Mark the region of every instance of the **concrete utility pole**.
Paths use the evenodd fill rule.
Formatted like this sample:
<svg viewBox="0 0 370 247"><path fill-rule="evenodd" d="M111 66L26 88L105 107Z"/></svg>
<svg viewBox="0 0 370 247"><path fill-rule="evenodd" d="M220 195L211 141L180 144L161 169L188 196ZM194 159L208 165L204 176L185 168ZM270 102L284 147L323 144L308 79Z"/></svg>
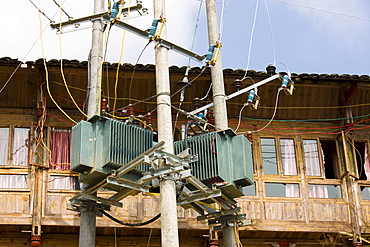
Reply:
<svg viewBox="0 0 370 247"><path fill-rule="evenodd" d="M89 57L89 73L87 103L87 115L90 117L100 114L100 95L101 91L100 74L100 69L102 62L103 22L102 18L98 18L93 20L92 41L92 45ZM96 226L96 219L95 208L87 206L83 206L82 205L80 215L79 247L91 247L95 246ZM104 0L94 0L94 14L104 13Z"/></svg>
<svg viewBox="0 0 370 247"><path fill-rule="evenodd" d="M222 65L221 54L220 54L216 63L211 69L212 86L213 96L214 109L215 125L223 130L228 129L228 122L227 113L224 84L224 81ZM208 32L209 44L216 44L216 41L220 41L219 38L218 24L216 2L215 0L206 0L207 23L208 27ZM237 246L234 232L234 228L233 223L225 224L223 226L223 234L224 246L232 247Z"/></svg>
<svg viewBox="0 0 370 247"><path fill-rule="evenodd" d="M215 65L211 69L212 86L214 109L215 125L223 130L228 128L228 123L226 103L225 96L224 81L222 65L221 54L220 53ZM216 0L206 0L207 23L208 27L208 34L209 44L216 44L216 41L219 41L218 21L217 19Z"/></svg>
<svg viewBox="0 0 370 247"><path fill-rule="evenodd" d="M171 110L170 83L168 63L168 49L158 44L155 48L156 78L157 105L158 121L157 119L158 129L158 141L165 141L165 152L173 153L172 119ZM174 178L170 176L162 178L160 182L160 200L161 222L161 239L162 247L178 247L179 245L176 194L176 184ZM154 0L154 18L158 18L161 16L165 17L165 0ZM164 29L161 35L162 38L166 39L166 29Z"/></svg>

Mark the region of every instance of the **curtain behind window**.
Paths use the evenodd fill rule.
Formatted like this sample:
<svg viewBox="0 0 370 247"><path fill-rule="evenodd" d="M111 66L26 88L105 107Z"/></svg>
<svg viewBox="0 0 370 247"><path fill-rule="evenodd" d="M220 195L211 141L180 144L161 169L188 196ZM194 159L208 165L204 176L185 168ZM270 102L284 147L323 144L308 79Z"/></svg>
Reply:
<svg viewBox="0 0 370 247"><path fill-rule="evenodd" d="M28 187L27 181L28 175L22 175L14 174L10 175L4 174L5 175L0 175L0 188L3 189L27 189Z"/></svg>
<svg viewBox="0 0 370 247"><path fill-rule="evenodd" d="M29 141L29 128L15 128L14 131L14 139L12 152L13 158L13 164L11 165L18 166L28 166L28 161Z"/></svg>
<svg viewBox="0 0 370 247"><path fill-rule="evenodd" d="M79 190L80 188L80 186L78 182L78 177L68 177L57 175L51 175L50 178L52 182L50 182L50 189L63 190Z"/></svg>
<svg viewBox="0 0 370 247"><path fill-rule="evenodd" d="M51 160L52 164L50 165L50 169L63 170L69 170L70 168L70 151L71 135L71 131L69 130L57 129L53 129L50 133L50 140Z"/></svg>
<svg viewBox="0 0 370 247"><path fill-rule="evenodd" d="M297 175L296 155L295 153L294 144L294 140L292 139L280 139L281 154L282 160L283 174L286 175Z"/></svg>
<svg viewBox="0 0 370 247"><path fill-rule="evenodd" d="M7 165L8 163L8 145L9 139L9 128L0 128L0 165Z"/></svg>
<svg viewBox="0 0 370 247"><path fill-rule="evenodd" d="M321 170L319 156L317 140L303 140L304 150L304 155L306 168L306 172L307 176L321 176Z"/></svg>
<svg viewBox="0 0 370 247"><path fill-rule="evenodd" d="M365 147L364 162L364 167L366 176L368 181L370 181L370 165L369 150L368 143L365 143Z"/></svg>

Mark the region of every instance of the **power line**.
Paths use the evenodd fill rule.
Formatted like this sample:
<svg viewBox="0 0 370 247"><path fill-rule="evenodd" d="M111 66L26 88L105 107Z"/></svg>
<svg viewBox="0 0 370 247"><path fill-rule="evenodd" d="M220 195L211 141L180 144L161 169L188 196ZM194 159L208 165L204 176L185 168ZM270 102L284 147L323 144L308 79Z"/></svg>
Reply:
<svg viewBox="0 0 370 247"><path fill-rule="evenodd" d="M255 10L253 23L250 37L250 41L249 45L248 54L247 65L245 73L242 79L243 81L246 77L248 72L250 61L251 51L253 39L254 31L256 22L257 14L258 10L259 0L256 0L256 5Z"/></svg>
<svg viewBox="0 0 370 247"><path fill-rule="evenodd" d="M273 56L273 60L275 66L276 60L276 54L274 38L272 24L270 16L269 8L268 7L267 0L264 0L266 10L269 23L271 39L272 44Z"/></svg>
<svg viewBox="0 0 370 247"><path fill-rule="evenodd" d="M309 6L296 3L289 2L281 0L276 0L274 1L280 2L297 6L311 9L325 12L335 14L344 16L358 19L368 21L370 21L370 19L356 16L348 14L346 14L334 11L322 9L320 8Z"/></svg>
<svg viewBox="0 0 370 247"><path fill-rule="evenodd" d="M18 65L14 70L10 76L4 84L2 88L0 89L0 93L1 93L10 81L21 66L23 61L25 60L28 55L34 47L39 40L40 38L40 36L39 36L32 45L26 54L23 58L19 63ZM42 33L47 29L49 25L46 25L44 29L43 28ZM39 10L35 4L30 0L31 3ZM56 11L52 18L54 18L58 11ZM63 5L65 1L63 1L62 5Z"/></svg>
<svg viewBox="0 0 370 247"><path fill-rule="evenodd" d="M62 11L68 18L69 19L73 19L73 17L72 17L66 13L66 11L60 6L62 5L60 5L54 0L53 0L56 5L61 9L59 10L63 10Z"/></svg>
<svg viewBox="0 0 370 247"><path fill-rule="evenodd" d="M49 21L50 22L52 22L52 20L43 12L38 8L32 0L29 0L38 11L46 17Z"/></svg>

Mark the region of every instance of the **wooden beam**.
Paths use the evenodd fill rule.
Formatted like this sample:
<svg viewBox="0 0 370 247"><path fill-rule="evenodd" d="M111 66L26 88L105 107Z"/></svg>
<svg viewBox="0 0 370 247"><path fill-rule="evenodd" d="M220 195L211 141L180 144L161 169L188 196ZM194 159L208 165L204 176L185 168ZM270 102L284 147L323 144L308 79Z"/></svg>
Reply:
<svg viewBox="0 0 370 247"><path fill-rule="evenodd" d="M346 102L350 102L354 96L355 96L358 91L358 86L357 82L352 82L351 86L350 87L345 93L345 100Z"/></svg>

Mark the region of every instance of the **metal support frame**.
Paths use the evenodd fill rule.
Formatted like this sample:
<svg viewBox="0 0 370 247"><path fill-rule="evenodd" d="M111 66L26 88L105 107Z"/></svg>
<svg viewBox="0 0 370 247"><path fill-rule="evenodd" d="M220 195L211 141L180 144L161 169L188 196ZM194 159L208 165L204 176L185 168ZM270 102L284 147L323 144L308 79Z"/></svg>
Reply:
<svg viewBox="0 0 370 247"><path fill-rule="evenodd" d="M251 223L249 221L245 221L246 217L246 214L239 214L240 210L240 207L236 207L226 210L224 210L213 213L205 214L207 215L198 216L197 219L198 221L207 220L209 225L212 226L214 231L222 231L224 226L229 226L231 221L235 224L237 221L239 226L241 226L246 225Z"/></svg>
<svg viewBox="0 0 370 247"><path fill-rule="evenodd" d="M119 201L129 195L134 195L140 192L149 192L150 188L158 186L160 180L170 177L176 181L182 182L186 182L192 185L197 190L191 190L184 186L177 200L177 205L185 207L189 207L193 208L200 213L215 213L216 210L212 209L205 204L200 202L208 200L219 205L221 209L228 213L233 212L235 206L237 202L231 198L226 197L221 191L225 190L221 187L209 188L198 179L192 175L189 164L191 157L188 149L177 155L162 151L164 142L162 141L123 166L107 175L104 179L86 187L85 191L78 194L70 199L70 206L68 210L79 211L82 206L90 206L98 209L109 210L111 206L123 207ZM148 164L152 169L139 179L134 181L123 178L125 174L143 163ZM111 185L113 185L119 188L117 193L107 199L99 197L95 195L98 190ZM226 202L231 208L220 202L221 200ZM157 164L161 162L165 165L160 166ZM225 213L216 212L224 216ZM212 214L207 214L206 219ZM152 185L147 184L152 181Z"/></svg>
<svg viewBox="0 0 370 247"><path fill-rule="evenodd" d="M246 92L256 88L267 83L276 79L281 75L277 74L275 75L274 75L261 81L251 85L245 88L231 94L225 97L225 100L228 100L245 93ZM210 103L206 105L190 112L186 114L189 115L193 115L203 111L213 106L214 104L212 103Z"/></svg>

